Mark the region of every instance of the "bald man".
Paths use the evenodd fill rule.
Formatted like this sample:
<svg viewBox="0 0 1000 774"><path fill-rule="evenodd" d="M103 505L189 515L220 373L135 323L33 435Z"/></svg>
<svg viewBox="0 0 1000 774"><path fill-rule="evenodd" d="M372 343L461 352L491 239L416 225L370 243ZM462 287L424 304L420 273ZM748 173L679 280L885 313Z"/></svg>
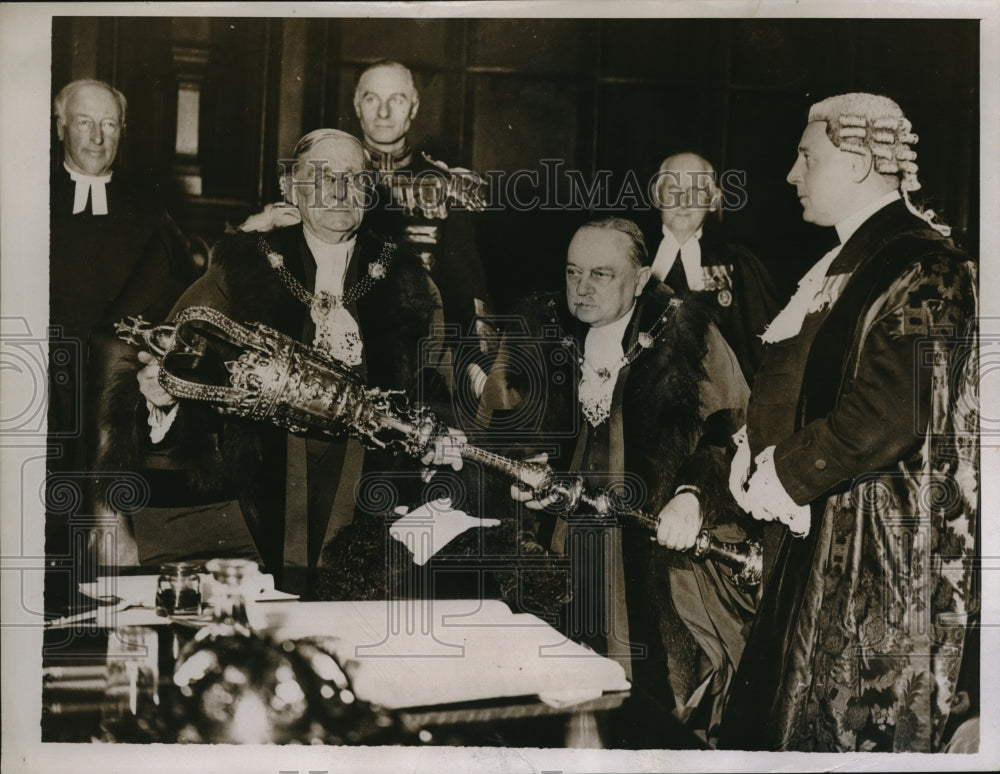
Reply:
<svg viewBox="0 0 1000 774"><path fill-rule="evenodd" d="M712 165L704 157L686 151L671 156L662 162L657 178L655 203L660 211L662 237L652 264L652 281L665 283L676 293L683 295L693 292L709 294L720 331L736 355L746 379L751 384L763 350L759 337L778 309L776 295L770 276L760 261L746 248L726 242L718 232L723 201Z"/></svg>

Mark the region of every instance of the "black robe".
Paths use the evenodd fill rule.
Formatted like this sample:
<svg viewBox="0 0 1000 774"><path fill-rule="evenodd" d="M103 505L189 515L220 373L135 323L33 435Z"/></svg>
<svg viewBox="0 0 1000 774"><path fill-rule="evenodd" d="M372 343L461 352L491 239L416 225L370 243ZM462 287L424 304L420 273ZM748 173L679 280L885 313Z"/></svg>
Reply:
<svg viewBox="0 0 1000 774"><path fill-rule="evenodd" d="M49 436L53 445L49 460L50 470L67 471L84 469L94 449L86 449L85 439L93 442L93 425L80 409L88 404L85 385L94 381L88 378L90 336L95 330L106 328L126 315L143 315L148 319L162 319L195 275L185 239L155 195L132 186L114 176L107 186L108 215L96 216L90 213L90 201L83 213L72 214L75 184L61 164L52 177L50 221L50 369Z"/></svg>
<svg viewBox="0 0 1000 774"><path fill-rule="evenodd" d="M89 203L84 212L72 215L75 184L61 163L52 173L50 193L49 301L47 425L48 448L45 505L45 548L50 567L67 566L46 576L46 609L54 610L74 595L77 582L91 580L99 562L112 561L93 531L95 514L102 515L96 492L113 477L115 490L128 500L135 494L141 500L143 488L126 474L98 475L95 470L105 470L95 460L104 430L94 406L107 380L109 365L116 357L108 356L103 342L115 321L132 314L161 319L196 275L184 237L152 190L128 184L116 174L106 186L108 215L92 216Z"/></svg>
<svg viewBox="0 0 1000 774"><path fill-rule="evenodd" d="M701 265L709 278L703 291L714 311L717 326L737 358L747 381L751 386L763 352L763 345L759 337L780 309L778 295L769 273L760 260L746 248L726 241L718 228L706 223L701 241ZM677 281L677 272L673 271L663 280L674 292L684 295L690 291L684 278L682 267L674 263L681 276ZM662 236L650 234L649 247L651 258L655 255Z"/></svg>
<svg viewBox="0 0 1000 774"><path fill-rule="evenodd" d="M231 501L237 503L267 569L277 574L290 565L299 576L285 582L303 584L302 569L314 567L333 511L349 519L354 505L354 486L363 471L389 471L409 464L386 453L364 454L363 464L356 441L343 440L290 443L289 434L278 428L232 417L222 418L206 405L185 403L162 445L148 449L144 403L135 410L136 402L127 369L103 406L112 425L123 429L106 450L106 464L135 465L145 454L146 468L162 469L150 505L180 511L191 505ZM435 323L440 323L440 300L436 289L415 257L405 250L396 250L385 277L348 309L358 321L364 349L360 371L368 384L401 390L425 402L433 402L444 393L422 343ZM177 302L173 314L189 306L209 306L240 322L260 322L303 342L311 343L314 331L308 308L288 290L266 260L260 241L283 256L286 268L308 289L314 285L316 267L299 224L263 235L239 233L226 238L217 246L211 267ZM372 233L359 236L345 279L345 288L367 273L368 266L382 255L384 240ZM142 512L134 515L137 536L142 526Z"/></svg>

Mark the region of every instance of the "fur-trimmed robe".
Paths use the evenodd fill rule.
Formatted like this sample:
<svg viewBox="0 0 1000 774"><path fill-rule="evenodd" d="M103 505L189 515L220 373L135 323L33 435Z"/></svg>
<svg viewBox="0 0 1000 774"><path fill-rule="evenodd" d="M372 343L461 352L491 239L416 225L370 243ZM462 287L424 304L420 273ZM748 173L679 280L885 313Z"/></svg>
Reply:
<svg viewBox="0 0 1000 774"><path fill-rule="evenodd" d="M728 494L726 457L730 436L742 424L748 391L735 357L715 327L703 293L678 299L662 284L651 284L640 297L622 343L625 352L664 314L663 334L619 373L610 416L602 426L603 436L587 424L577 402L580 363L587 327L571 316L562 293L532 298L511 324L483 396L493 420L487 439L532 438L531 445L516 444L514 454L547 451L554 470L581 472L591 487L621 485L631 498L631 505L656 515L682 483L698 486L705 525L726 541L745 538L745 521ZM604 530L611 553L584 560L575 575L586 575L591 565L605 567L588 586L611 589L606 598L586 599L587 584L574 579L577 611L565 610L562 624L572 636L594 639L572 622L588 604L604 611L601 629L608 643L593 643L626 662L630 660L620 647L625 636L646 649L645 655L631 654L637 687L661 697L666 691L664 649L671 660L671 684L678 703L683 705L698 682L709 681L707 694L721 703L707 711L716 718L742 648L742 628L753 610L753 599L731 587L729 572L710 561L694 565L687 557L650 544L648 532L625 523L622 530ZM667 576L679 573L694 583L696 598L672 598ZM677 614L690 623L698 610L712 620L705 629L688 633ZM551 515L540 515L540 539L560 528ZM694 635L711 664L703 672L690 636ZM605 470L588 471L583 464L602 455L608 460ZM606 448L595 458L589 440Z"/></svg>
<svg viewBox="0 0 1000 774"><path fill-rule="evenodd" d="M780 523L766 526L765 569L772 568L723 723L723 744L729 748L778 750L931 752L939 749L962 664L963 642L976 611L979 477L976 269L967 257L896 201L871 216L844 245L827 274L850 274L834 307L807 316L797 336L768 346L748 411L748 436L753 454L775 444L775 468L783 486L796 503L812 505L811 528L806 538L793 538Z"/></svg>
<svg viewBox="0 0 1000 774"><path fill-rule="evenodd" d="M142 470L152 484L150 505L181 508L230 499L237 501L268 569L280 573L285 520L286 433L276 427L218 415L208 406L185 402L163 443L150 449L144 407L135 385L135 354L122 355L119 348L117 374L104 397L103 413L108 427L99 464L100 470ZM417 259L405 250L396 250L386 275L349 309L357 317L364 347L361 371L368 384L402 390L430 404L445 397L426 340L434 325L440 325L440 296ZM299 224L262 235L239 233L218 243L209 271L183 294L171 316L187 306L209 305L239 322L261 322L299 340L311 342L314 330L307 307L288 290L266 260L260 240L284 257L286 267L307 289L314 286L316 268ZM384 239L368 232L359 236L345 279L345 288L367 273L367 266L381 256ZM409 464L388 454L365 453L365 468L390 470ZM286 518L303 519L304 513L288 513ZM141 528L140 512L134 516L137 530ZM337 487L337 481L322 482L322 486Z"/></svg>

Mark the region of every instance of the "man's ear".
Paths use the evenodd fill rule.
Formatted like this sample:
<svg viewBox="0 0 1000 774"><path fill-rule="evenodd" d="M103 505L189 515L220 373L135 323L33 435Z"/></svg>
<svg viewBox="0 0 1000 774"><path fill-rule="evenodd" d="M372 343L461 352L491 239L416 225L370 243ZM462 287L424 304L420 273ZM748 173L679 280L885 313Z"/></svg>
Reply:
<svg viewBox="0 0 1000 774"><path fill-rule="evenodd" d="M409 117L411 121L417 116L418 111L420 103L419 96L415 94L412 103Z"/></svg>
<svg viewBox="0 0 1000 774"><path fill-rule="evenodd" d="M297 190L299 186L295 185L294 179L292 175L280 175L278 180L279 186L279 190L282 196L282 203L298 207L297 195L299 194Z"/></svg>
<svg viewBox="0 0 1000 774"><path fill-rule="evenodd" d="M356 92L353 101L353 105L355 112L356 117L360 120L361 116L360 104L360 100Z"/></svg>
<svg viewBox="0 0 1000 774"><path fill-rule="evenodd" d="M641 294L648 282L651 274L651 266L643 266L639 271L637 275L637 286L633 296L637 297Z"/></svg>
<svg viewBox="0 0 1000 774"><path fill-rule="evenodd" d="M709 187L710 195L709 212L716 212L721 209L722 195L721 191L713 181Z"/></svg>
<svg viewBox="0 0 1000 774"><path fill-rule="evenodd" d="M59 141L64 141L65 128L66 124L63 120L59 119L57 122L57 133Z"/></svg>

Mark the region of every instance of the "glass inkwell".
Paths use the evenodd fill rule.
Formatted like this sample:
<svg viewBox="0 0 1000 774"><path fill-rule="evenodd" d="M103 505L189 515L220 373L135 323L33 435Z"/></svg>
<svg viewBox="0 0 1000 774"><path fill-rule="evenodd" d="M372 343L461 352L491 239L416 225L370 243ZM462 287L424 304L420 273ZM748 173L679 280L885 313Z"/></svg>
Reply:
<svg viewBox="0 0 1000 774"><path fill-rule="evenodd" d="M200 573L204 571L204 563L191 561L162 563L157 584L155 603L157 615L165 617L176 616L197 616L201 613L202 597Z"/></svg>

